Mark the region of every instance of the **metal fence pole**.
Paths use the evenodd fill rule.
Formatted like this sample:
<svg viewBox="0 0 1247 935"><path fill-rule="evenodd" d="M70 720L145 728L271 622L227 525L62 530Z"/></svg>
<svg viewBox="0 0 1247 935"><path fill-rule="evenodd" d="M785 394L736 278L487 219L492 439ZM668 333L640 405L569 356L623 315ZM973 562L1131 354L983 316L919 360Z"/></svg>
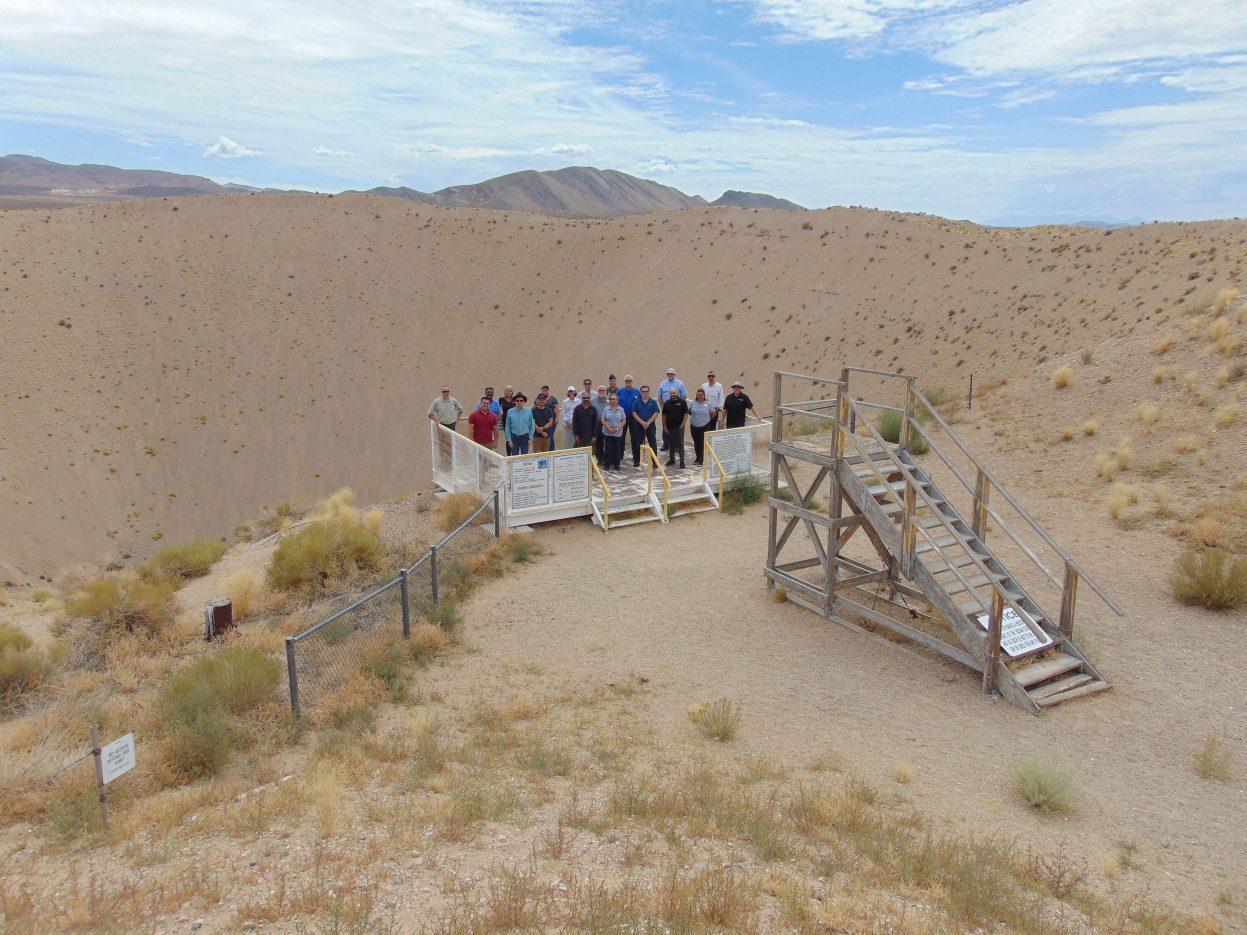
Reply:
<svg viewBox="0 0 1247 935"><path fill-rule="evenodd" d="M409 569L403 568L400 573L401 585L400 583L401 595L402 619L402 634L404 639L410 639L410 615L408 575Z"/></svg>
<svg viewBox="0 0 1247 935"><path fill-rule="evenodd" d="M301 717L296 660L296 643L294 637L286 637L285 643L290 699L293 717L297 720Z"/></svg>
<svg viewBox="0 0 1247 935"><path fill-rule="evenodd" d="M431 591L432 604L435 607L439 606L438 569L438 546L434 545L430 547Z"/></svg>
<svg viewBox="0 0 1247 935"><path fill-rule="evenodd" d="M500 509L500 488L495 488L493 494L494 528L494 535L495 539L500 538L501 532Z"/></svg>

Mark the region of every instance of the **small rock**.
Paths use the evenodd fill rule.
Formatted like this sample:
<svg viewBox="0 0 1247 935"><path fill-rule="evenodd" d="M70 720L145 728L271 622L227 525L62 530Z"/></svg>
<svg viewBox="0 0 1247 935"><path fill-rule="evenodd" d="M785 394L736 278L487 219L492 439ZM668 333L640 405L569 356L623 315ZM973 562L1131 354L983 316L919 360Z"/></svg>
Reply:
<svg viewBox="0 0 1247 935"><path fill-rule="evenodd" d="M203 927L204 923L203 919L198 919L191 923L190 928L192 932L198 931L199 929Z"/></svg>

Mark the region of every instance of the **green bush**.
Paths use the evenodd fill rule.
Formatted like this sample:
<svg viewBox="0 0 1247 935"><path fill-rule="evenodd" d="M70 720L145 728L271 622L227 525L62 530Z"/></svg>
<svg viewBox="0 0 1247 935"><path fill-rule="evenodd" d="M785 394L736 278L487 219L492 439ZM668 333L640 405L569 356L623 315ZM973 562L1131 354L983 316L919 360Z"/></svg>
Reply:
<svg viewBox="0 0 1247 935"><path fill-rule="evenodd" d="M1067 774L1052 765L1029 759L1020 759L1011 764L1010 770L1018 790L1029 805L1042 813L1073 811L1075 799L1072 780Z"/></svg>
<svg viewBox="0 0 1247 935"><path fill-rule="evenodd" d="M226 546L222 540L198 539L167 548L140 566L139 573L145 578L159 580L171 580L176 583L182 579L205 576L224 553Z"/></svg>
<svg viewBox="0 0 1247 935"><path fill-rule="evenodd" d="M884 411L876 421L876 427L882 437L887 441L893 443L899 443L903 417L901 413L889 411ZM917 428L913 426L910 437L911 441L910 449L915 454L923 454L929 449L925 439ZM921 419L914 420L921 423Z"/></svg>
<svg viewBox="0 0 1247 935"><path fill-rule="evenodd" d="M1247 557L1236 556L1221 548L1191 549L1179 557L1171 574L1171 587L1175 598L1184 604L1204 607L1208 609L1232 609L1247 603Z"/></svg>
<svg viewBox="0 0 1247 935"><path fill-rule="evenodd" d="M761 501L768 495L768 487L756 476L751 474L737 479L726 484L723 497L723 511L736 515L742 513L745 507Z"/></svg>
<svg viewBox="0 0 1247 935"><path fill-rule="evenodd" d="M165 761L175 773L192 778L214 774L226 764L234 748L241 742L243 735L233 722L231 716L245 713L270 699L279 681L281 668L277 660L254 648L229 647L198 660L168 679L159 692L158 701L164 725Z"/></svg>
<svg viewBox="0 0 1247 935"><path fill-rule="evenodd" d="M273 590L284 591L303 585L309 586L351 576L360 571L375 571L381 568L384 557L384 547L378 538L358 523L340 518L315 523L283 539L275 552L267 573L267 583Z"/></svg>
<svg viewBox="0 0 1247 935"><path fill-rule="evenodd" d="M71 598L67 606L67 612L71 617L95 621L102 636L106 636L116 631L139 632L154 635L170 623L172 616L170 601L174 588L169 582L129 578L102 578L88 583L83 591Z"/></svg>

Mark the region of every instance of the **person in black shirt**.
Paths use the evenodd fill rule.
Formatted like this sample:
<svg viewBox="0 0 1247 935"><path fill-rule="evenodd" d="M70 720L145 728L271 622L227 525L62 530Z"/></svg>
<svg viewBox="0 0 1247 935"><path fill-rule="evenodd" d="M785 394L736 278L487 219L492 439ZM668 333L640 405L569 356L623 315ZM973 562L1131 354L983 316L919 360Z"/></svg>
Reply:
<svg viewBox="0 0 1247 935"><path fill-rule="evenodd" d="M685 468L684 429L690 415L687 402L679 394L678 390L672 386L669 392L669 398L663 405L663 415L664 427L668 435L669 451L668 466L673 465L678 455L680 468Z"/></svg>
<svg viewBox="0 0 1247 935"><path fill-rule="evenodd" d="M590 394L586 391L582 396L582 404L573 410L572 419L572 427L575 447L592 447L599 432L599 419L597 411L593 406L590 399Z"/></svg>
<svg viewBox="0 0 1247 935"><path fill-rule="evenodd" d="M743 384L737 381L732 384L732 391L724 400L723 407L726 417L725 428L738 428L745 426L746 412L752 413L756 420L761 418L756 411L750 398L743 391Z"/></svg>

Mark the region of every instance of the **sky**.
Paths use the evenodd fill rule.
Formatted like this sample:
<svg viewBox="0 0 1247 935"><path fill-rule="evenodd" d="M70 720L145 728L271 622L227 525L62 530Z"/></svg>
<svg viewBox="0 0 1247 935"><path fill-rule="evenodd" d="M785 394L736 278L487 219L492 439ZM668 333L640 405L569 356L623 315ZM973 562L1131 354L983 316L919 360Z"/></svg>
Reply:
<svg viewBox="0 0 1247 935"><path fill-rule="evenodd" d="M164 169L253 185L330 191L392 184L430 191L522 170L591 165L648 178L712 200L727 189L766 192L812 207L859 205L995 223L1095 220L1192 220L1247 215L1247 0L375 0L0 0L0 153L25 153L63 162Z"/></svg>

